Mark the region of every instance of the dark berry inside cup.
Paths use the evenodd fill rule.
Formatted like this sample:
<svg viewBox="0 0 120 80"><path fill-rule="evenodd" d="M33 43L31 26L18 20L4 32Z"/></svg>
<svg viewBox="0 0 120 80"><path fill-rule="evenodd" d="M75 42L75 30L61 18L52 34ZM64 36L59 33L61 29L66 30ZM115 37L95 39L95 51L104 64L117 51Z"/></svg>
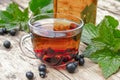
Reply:
<svg viewBox="0 0 120 80"><path fill-rule="evenodd" d="M74 23L71 23L70 25L70 29L74 29L78 27L78 25Z"/></svg>
<svg viewBox="0 0 120 80"><path fill-rule="evenodd" d="M68 62L69 60L69 58L68 57L64 57L63 60L63 62Z"/></svg>

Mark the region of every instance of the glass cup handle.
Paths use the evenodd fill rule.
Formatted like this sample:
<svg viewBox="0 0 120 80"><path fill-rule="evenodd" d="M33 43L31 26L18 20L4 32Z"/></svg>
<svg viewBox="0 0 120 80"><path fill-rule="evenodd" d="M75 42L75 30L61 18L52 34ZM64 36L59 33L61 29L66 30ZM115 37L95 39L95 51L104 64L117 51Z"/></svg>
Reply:
<svg viewBox="0 0 120 80"><path fill-rule="evenodd" d="M25 45L25 41L26 39L31 37L31 34L28 34L22 37L20 41L20 48L22 52L21 55L26 56L33 59L37 58L35 57L35 53L29 48L29 46L24 46ZM28 53L28 52L30 52ZM29 54L30 53L30 54Z"/></svg>

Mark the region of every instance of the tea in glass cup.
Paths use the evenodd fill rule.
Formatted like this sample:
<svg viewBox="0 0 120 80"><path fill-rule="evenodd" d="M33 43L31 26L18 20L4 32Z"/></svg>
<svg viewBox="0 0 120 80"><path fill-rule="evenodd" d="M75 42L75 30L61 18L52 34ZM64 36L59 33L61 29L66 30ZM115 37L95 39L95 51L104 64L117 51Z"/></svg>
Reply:
<svg viewBox="0 0 120 80"><path fill-rule="evenodd" d="M51 66L62 66L71 61L73 61L74 56L79 52L80 39L82 30L83 22L81 19L75 16L66 14L58 13L47 13L45 14L41 14L34 17L30 19L29 24L29 26L31 34L31 40L33 48L33 50L37 58L38 58L43 62ZM70 20L63 18L55 18L54 16L55 14L59 14L71 17L76 18L76 19ZM78 19L77 22L75 22L76 20L77 19ZM79 19L79 24L78 22Z"/></svg>

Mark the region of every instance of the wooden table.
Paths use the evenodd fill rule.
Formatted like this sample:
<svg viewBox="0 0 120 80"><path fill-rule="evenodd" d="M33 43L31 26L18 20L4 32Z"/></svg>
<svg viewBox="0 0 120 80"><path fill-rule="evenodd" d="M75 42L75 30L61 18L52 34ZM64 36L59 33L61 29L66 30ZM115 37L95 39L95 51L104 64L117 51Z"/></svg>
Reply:
<svg viewBox="0 0 120 80"><path fill-rule="evenodd" d="M9 35L0 36L0 70L0 80L27 80L25 76L26 71L30 71L34 72L35 76L34 80L106 80L104 77L103 78L102 72L98 64L93 63L92 61L87 58L85 58L85 65L82 67L78 67L75 73L73 74L68 73L66 70L57 70L50 67L46 68L48 69L47 77L43 79L39 77L38 66L41 63L40 60L36 59L32 59L25 56L21 55L22 52L20 48L20 40L22 36L28 34L24 32L20 32L15 36L11 36L8 34ZM98 0L99 2L98 1L97 18L97 23L106 15L111 15L113 16L120 21L120 12L119 14L120 8L120 3L116 2L118 1L102 0ZM12 0L19 4L22 8L24 8L28 5L25 5L30 1L26 0ZM1 9L5 9L5 8L10 2L10 0L0 0L0 7ZM107 79L108 80L120 80L120 71L118 72ZM11 42L12 45L10 49L6 49L3 47L3 43L6 40L12 41ZM83 44L81 44L80 48L81 53L85 48L85 45Z"/></svg>

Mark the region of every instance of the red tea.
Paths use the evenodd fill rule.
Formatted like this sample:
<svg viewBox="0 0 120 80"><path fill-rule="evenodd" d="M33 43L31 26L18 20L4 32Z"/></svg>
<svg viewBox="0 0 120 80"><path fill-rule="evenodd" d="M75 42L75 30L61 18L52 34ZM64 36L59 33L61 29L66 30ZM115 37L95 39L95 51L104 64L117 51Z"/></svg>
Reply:
<svg viewBox="0 0 120 80"><path fill-rule="evenodd" d="M66 64L66 63L71 61L78 52L79 44L80 42L81 28L77 31L73 29L75 29L79 27L79 25L78 24L67 20L57 19L44 19L42 22L41 20L33 23L34 27L31 32L32 32L32 40L34 51L37 57L38 58L39 58L44 62L52 66L58 66ZM48 22L50 23L45 23Z"/></svg>

